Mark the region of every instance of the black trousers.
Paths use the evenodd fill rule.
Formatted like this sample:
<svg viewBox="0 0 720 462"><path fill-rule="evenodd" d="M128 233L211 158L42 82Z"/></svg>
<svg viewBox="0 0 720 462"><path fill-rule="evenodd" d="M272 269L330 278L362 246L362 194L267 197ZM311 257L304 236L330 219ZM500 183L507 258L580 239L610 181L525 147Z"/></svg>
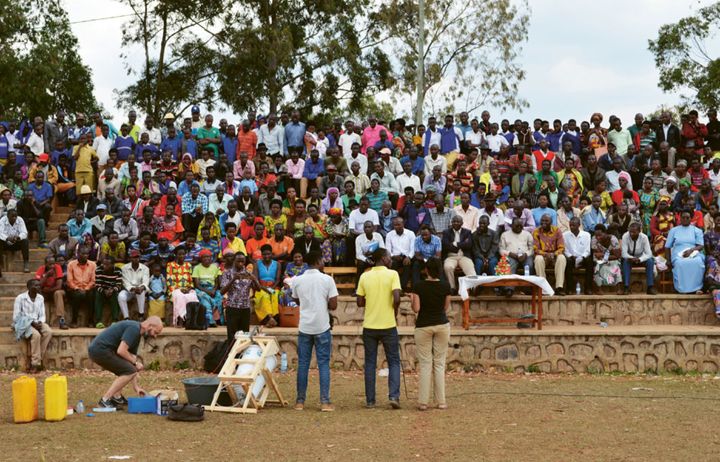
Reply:
<svg viewBox="0 0 720 462"><path fill-rule="evenodd" d="M567 293L574 293L576 286L576 257L567 257L567 263L565 271L565 287ZM591 254L590 256L584 258L579 268L583 268L585 272L584 281L584 289L583 293L586 293L592 290L593 269L593 259Z"/></svg>
<svg viewBox="0 0 720 462"><path fill-rule="evenodd" d="M23 239L14 242L12 244L6 241L0 240L0 251L15 251L20 250L22 254L23 259L24 263L29 261L29 246L28 239Z"/></svg>
<svg viewBox="0 0 720 462"><path fill-rule="evenodd" d="M238 331L249 332L250 328L250 321L251 309L244 309L229 307L227 307L225 311L225 317L228 341L232 342L235 336Z"/></svg>
<svg viewBox="0 0 720 462"><path fill-rule="evenodd" d="M68 289L67 293L68 299L71 305L72 315L72 323L76 324L78 320L79 309L82 307L86 315L86 322L88 325L92 325L95 303L94 290L88 290L83 292L78 290Z"/></svg>
<svg viewBox="0 0 720 462"><path fill-rule="evenodd" d="M197 233L199 226L203 219L203 215L199 215L195 216L190 214L182 214L182 222L185 232L191 232L195 235Z"/></svg>

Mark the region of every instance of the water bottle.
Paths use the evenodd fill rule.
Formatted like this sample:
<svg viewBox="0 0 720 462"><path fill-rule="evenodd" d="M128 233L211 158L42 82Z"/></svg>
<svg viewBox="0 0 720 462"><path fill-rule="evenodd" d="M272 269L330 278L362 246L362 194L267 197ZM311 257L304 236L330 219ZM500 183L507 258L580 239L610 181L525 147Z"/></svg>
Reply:
<svg viewBox="0 0 720 462"><path fill-rule="evenodd" d="M287 356L286 352L283 351L281 354L281 373L286 373L288 367Z"/></svg>
<svg viewBox="0 0 720 462"><path fill-rule="evenodd" d="M524 269L524 275L526 276L530 276L530 269L529 264L525 264Z"/></svg>
<svg viewBox="0 0 720 462"><path fill-rule="evenodd" d="M581 295L581 284L578 282L576 285L576 295Z"/></svg>
<svg viewBox="0 0 720 462"><path fill-rule="evenodd" d="M83 414L85 411L83 400L79 400L79 401L76 406L75 412L78 414Z"/></svg>
<svg viewBox="0 0 720 462"><path fill-rule="evenodd" d="M604 254L603 261L603 262L607 263L609 261L609 257L610 255L609 250L606 250Z"/></svg>

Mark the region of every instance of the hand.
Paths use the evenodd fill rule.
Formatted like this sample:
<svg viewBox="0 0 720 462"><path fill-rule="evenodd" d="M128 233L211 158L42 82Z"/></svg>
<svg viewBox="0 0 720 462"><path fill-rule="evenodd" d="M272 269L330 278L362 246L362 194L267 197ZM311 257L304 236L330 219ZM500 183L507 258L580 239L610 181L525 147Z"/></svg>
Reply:
<svg viewBox="0 0 720 462"><path fill-rule="evenodd" d="M517 260L521 263L523 263L525 262L527 258L527 254L523 254L522 256L518 256Z"/></svg>
<svg viewBox="0 0 720 462"><path fill-rule="evenodd" d="M134 385L134 391L140 396L145 396L147 393L138 385Z"/></svg>
<svg viewBox="0 0 720 462"><path fill-rule="evenodd" d="M135 367L138 372L144 370L144 366L140 360L138 358L135 363ZM138 388L137 386L136 391L138 391L139 387Z"/></svg>
<svg viewBox="0 0 720 462"><path fill-rule="evenodd" d="M188 288L182 288L180 289L183 294L185 294L189 293L190 289Z"/></svg>
<svg viewBox="0 0 720 462"><path fill-rule="evenodd" d="M692 249L687 249L682 253L683 257L687 257L692 253Z"/></svg>
<svg viewBox="0 0 720 462"><path fill-rule="evenodd" d="M408 257L404 257L403 260L403 266L409 266L411 265L411 261Z"/></svg>
<svg viewBox="0 0 720 462"><path fill-rule="evenodd" d="M632 258L632 263L634 264L638 264L640 263L640 259L638 258Z"/></svg>

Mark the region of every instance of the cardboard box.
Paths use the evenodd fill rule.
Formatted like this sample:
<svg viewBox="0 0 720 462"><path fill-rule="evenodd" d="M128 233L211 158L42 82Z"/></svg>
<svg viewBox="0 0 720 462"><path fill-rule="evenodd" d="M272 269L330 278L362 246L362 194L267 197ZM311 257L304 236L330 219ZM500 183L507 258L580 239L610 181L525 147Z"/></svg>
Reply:
<svg viewBox="0 0 720 462"><path fill-rule="evenodd" d="M148 394L155 399L155 406L154 413L161 416L167 416L169 407L178 404L179 396L176 390L169 389L165 389L161 390L153 390Z"/></svg>

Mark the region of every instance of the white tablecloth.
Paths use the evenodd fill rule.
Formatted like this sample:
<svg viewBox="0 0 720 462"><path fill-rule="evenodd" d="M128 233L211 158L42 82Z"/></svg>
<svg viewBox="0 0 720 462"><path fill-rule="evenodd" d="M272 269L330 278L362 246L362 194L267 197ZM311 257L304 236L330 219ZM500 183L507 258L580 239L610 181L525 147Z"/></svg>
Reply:
<svg viewBox="0 0 720 462"><path fill-rule="evenodd" d="M469 297L469 290L475 287L501 280L514 280L525 281L534 285L542 289L543 295L551 296L554 295L554 291L545 278L534 276L512 275L506 275L502 276L465 276L459 278L459 287L458 292L463 300L467 300Z"/></svg>

